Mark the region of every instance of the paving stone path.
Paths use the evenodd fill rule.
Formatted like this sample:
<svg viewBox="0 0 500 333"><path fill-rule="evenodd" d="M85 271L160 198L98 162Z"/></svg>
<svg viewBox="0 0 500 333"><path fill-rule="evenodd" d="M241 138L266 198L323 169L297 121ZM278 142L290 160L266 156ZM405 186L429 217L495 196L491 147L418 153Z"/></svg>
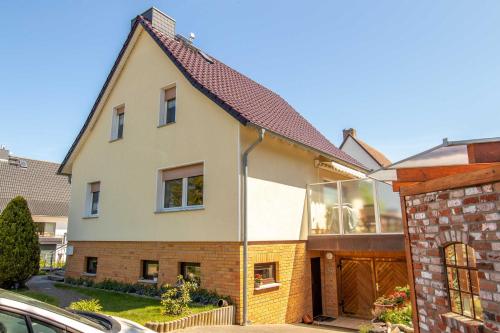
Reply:
<svg viewBox="0 0 500 333"><path fill-rule="evenodd" d="M70 303L84 299L88 299L89 297L72 290L56 288L54 285L54 281L48 279L47 276L41 275L33 276L26 284L29 289L30 290L46 294L55 298L59 301L59 307L67 307Z"/></svg>

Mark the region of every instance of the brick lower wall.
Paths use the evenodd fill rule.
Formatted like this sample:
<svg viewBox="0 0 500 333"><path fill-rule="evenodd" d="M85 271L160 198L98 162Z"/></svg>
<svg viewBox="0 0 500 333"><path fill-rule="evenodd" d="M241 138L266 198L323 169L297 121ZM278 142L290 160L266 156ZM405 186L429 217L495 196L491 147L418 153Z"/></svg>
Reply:
<svg viewBox="0 0 500 333"><path fill-rule="evenodd" d="M98 257L98 267L95 279L99 281L107 278L130 283L136 283L141 275L141 260L159 260L158 284L173 283L180 271L179 262L199 262L201 269L201 287L215 291L223 295L229 295L235 301L237 308L237 322L241 321L242 311L240 304L242 296L242 247L240 243L234 242L220 243L208 242L87 242L69 242L74 248L73 255L68 256L66 275L72 277L81 277L85 269L85 257ZM306 249L306 243L302 241L291 241L289 242L258 242L249 244L249 306L248 319L254 323L290 323L299 322L305 313L312 314L310 267L311 254ZM254 291L253 264L276 261L279 286L274 288Z"/></svg>
<svg viewBox="0 0 500 333"><path fill-rule="evenodd" d="M300 322L304 314L312 314L311 277L310 260L312 253L308 253L305 242L282 242L278 243L263 243L251 244L249 247L249 267L251 268L256 263L260 263L277 262L277 279L281 286L269 289L259 290L253 290L253 270L249 269L248 276L249 282L249 306L248 319L254 323L289 323Z"/></svg>
<svg viewBox="0 0 500 333"><path fill-rule="evenodd" d="M405 197L406 209L413 267L419 325L421 332L479 332L482 328L486 332L500 332L500 183L427 193ZM461 242L469 245L475 249L480 282L480 298L484 313L484 325L450 313L447 285L442 248L454 242Z"/></svg>

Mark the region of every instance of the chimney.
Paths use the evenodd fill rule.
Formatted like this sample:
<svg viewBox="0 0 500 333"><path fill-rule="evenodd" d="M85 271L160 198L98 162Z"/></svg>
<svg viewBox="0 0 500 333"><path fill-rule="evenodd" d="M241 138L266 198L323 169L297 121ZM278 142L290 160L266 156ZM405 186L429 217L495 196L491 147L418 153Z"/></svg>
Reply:
<svg viewBox="0 0 500 333"><path fill-rule="evenodd" d="M152 7L140 15L144 17L144 18L152 24L152 26L160 31L164 34L171 38L175 38L175 20L156 8ZM132 25L135 20L136 19L132 20Z"/></svg>
<svg viewBox="0 0 500 333"><path fill-rule="evenodd" d="M344 129L343 132L343 139L345 140L349 135L355 138L356 138L356 130L353 128L347 128L349 129Z"/></svg>
<svg viewBox="0 0 500 333"><path fill-rule="evenodd" d="M10 153L8 149L3 146L0 146L0 160L4 160L8 161Z"/></svg>

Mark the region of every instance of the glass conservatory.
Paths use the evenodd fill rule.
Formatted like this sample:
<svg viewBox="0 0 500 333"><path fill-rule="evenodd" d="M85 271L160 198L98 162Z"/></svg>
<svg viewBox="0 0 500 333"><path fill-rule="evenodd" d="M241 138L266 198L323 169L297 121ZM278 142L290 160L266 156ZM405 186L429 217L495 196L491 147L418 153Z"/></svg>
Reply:
<svg viewBox="0 0 500 333"><path fill-rule="evenodd" d="M393 192L392 187L385 183L371 179L365 178L361 179L312 184L308 186L309 224L309 236L322 235L390 234L399 234L403 233L401 208L399 195Z"/></svg>

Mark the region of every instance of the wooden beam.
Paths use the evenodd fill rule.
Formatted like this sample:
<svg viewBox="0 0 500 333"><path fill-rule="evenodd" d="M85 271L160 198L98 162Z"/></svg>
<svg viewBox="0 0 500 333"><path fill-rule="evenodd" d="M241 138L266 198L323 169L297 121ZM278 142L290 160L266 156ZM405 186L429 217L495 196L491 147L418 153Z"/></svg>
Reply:
<svg viewBox="0 0 500 333"><path fill-rule="evenodd" d="M500 142L488 142L484 143L479 143L471 144L467 145L467 149L468 153L469 163L489 163L500 162Z"/></svg>
<svg viewBox="0 0 500 333"><path fill-rule="evenodd" d="M419 183L420 182L405 182L393 181L392 184L393 192L399 192L399 191L401 187L405 187L415 185Z"/></svg>
<svg viewBox="0 0 500 333"><path fill-rule="evenodd" d="M477 163L479 164L457 165L445 166L427 167L405 168L397 169L397 182L421 182L443 177L451 175L474 171L488 168L495 164L492 163Z"/></svg>
<svg viewBox="0 0 500 333"><path fill-rule="evenodd" d="M432 192L440 190L450 189L481 184L491 182L500 181L500 163L496 163L486 169L482 169L470 172L451 175L440 178L434 179L414 185L405 187L401 187L399 192L401 196L412 195L423 193Z"/></svg>

